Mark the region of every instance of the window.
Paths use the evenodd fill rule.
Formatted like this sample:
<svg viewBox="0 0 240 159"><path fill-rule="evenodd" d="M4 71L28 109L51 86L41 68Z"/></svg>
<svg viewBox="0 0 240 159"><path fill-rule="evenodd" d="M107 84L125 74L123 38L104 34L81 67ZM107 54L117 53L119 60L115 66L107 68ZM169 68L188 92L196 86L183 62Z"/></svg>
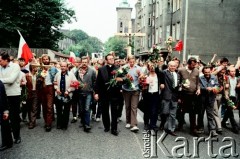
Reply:
<svg viewBox="0 0 240 159"><path fill-rule="evenodd" d="M179 0L172 0L172 4L173 2L172 7L172 12L175 12L177 9L177 1Z"/></svg>
<svg viewBox="0 0 240 159"><path fill-rule="evenodd" d="M159 15L162 15L163 13L163 0L160 0L159 7Z"/></svg>
<svg viewBox="0 0 240 159"><path fill-rule="evenodd" d="M166 29L166 40L170 35L170 25L168 25Z"/></svg>
<svg viewBox="0 0 240 159"><path fill-rule="evenodd" d="M159 14L159 2L156 3L156 9L155 7L156 13L156 18L158 18Z"/></svg>
<svg viewBox="0 0 240 159"><path fill-rule="evenodd" d="M181 0L177 0L177 10L181 8Z"/></svg>
<svg viewBox="0 0 240 159"><path fill-rule="evenodd" d="M142 24L144 28L145 26L145 13L142 18Z"/></svg>
<svg viewBox="0 0 240 159"><path fill-rule="evenodd" d="M172 37L174 41L176 38L176 25L174 25L176 24L172 25Z"/></svg>
<svg viewBox="0 0 240 159"><path fill-rule="evenodd" d="M176 40L180 40L180 22L178 22L176 26Z"/></svg>
<svg viewBox="0 0 240 159"><path fill-rule="evenodd" d="M159 39L160 43L163 37L162 36L162 27L159 27Z"/></svg>
<svg viewBox="0 0 240 159"><path fill-rule="evenodd" d="M157 44L159 41L159 29L157 28L155 32L155 43Z"/></svg>
<svg viewBox="0 0 240 159"><path fill-rule="evenodd" d="M171 12L171 4L170 0L168 0L167 3L167 7L168 13Z"/></svg>
<svg viewBox="0 0 240 159"><path fill-rule="evenodd" d="M120 22L120 27L122 27L122 22Z"/></svg>
<svg viewBox="0 0 240 159"><path fill-rule="evenodd" d="M152 44L151 43L151 35L148 35L148 48L151 48Z"/></svg>
<svg viewBox="0 0 240 159"><path fill-rule="evenodd" d="M150 12L149 14L148 21L148 25L151 26L151 16L152 16Z"/></svg>

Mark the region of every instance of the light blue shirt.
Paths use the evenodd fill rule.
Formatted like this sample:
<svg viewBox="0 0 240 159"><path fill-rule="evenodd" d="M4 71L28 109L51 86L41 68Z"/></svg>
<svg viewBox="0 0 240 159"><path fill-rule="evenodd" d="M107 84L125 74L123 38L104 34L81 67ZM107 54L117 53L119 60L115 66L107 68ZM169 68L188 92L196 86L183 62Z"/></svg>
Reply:
<svg viewBox="0 0 240 159"><path fill-rule="evenodd" d="M128 73L133 77L133 81L131 82L133 86L132 88L127 85L128 84L123 84L122 89L126 91L135 91L140 90L139 87L139 83L137 71L140 71L141 75L142 73L142 68L136 64L131 68L130 68L129 64L127 64L124 66L122 67L129 67L129 71Z"/></svg>

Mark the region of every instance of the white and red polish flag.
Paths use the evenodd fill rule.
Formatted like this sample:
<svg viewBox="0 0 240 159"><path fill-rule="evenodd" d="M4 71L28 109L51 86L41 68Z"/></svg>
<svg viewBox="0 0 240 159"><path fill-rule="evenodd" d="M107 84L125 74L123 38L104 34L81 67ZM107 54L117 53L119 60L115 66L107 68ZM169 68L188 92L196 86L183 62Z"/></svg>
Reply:
<svg viewBox="0 0 240 159"><path fill-rule="evenodd" d="M24 58L25 60L26 65L27 65L29 61L33 58L33 55L25 40L24 39L19 30L17 30L20 36L19 46L18 51L18 56L16 57L20 58Z"/></svg>
<svg viewBox="0 0 240 159"><path fill-rule="evenodd" d="M74 63L75 63L75 60L76 56L74 52L70 52L69 62Z"/></svg>

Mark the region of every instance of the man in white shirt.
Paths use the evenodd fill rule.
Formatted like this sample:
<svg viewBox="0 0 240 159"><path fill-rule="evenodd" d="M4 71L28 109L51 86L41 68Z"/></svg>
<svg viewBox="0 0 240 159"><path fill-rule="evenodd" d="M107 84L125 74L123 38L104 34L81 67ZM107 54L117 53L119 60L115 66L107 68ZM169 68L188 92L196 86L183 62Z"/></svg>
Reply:
<svg viewBox="0 0 240 159"><path fill-rule="evenodd" d="M20 113L20 97L21 93L20 82L20 75L21 73L19 65L14 63L10 63L10 57L7 52L2 52L0 55L0 79L3 83L5 87L8 100L9 108L9 116L11 124L13 134L15 141L13 141L17 144L19 144L21 142L20 131L20 125L21 119L19 115Z"/></svg>

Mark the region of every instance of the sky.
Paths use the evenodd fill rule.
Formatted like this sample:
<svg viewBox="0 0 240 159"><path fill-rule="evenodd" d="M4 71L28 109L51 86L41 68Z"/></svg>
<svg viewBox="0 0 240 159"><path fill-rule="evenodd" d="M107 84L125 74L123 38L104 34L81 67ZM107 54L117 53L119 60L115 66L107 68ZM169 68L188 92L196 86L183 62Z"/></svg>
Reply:
<svg viewBox="0 0 240 159"><path fill-rule="evenodd" d="M74 9L77 20L77 21L78 22L74 21L70 24L64 24L62 28L71 30L76 29L80 29L87 33L89 36L93 36L99 38L102 42L106 42L107 41L109 37L114 36L114 33L118 32L117 31L117 16L116 7L119 6L120 2L122 2L122 0L65 0L66 6L68 8ZM132 17L136 16L135 15L135 12L134 7L137 0L128 0L128 2L133 9L132 13Z"/></svg>

